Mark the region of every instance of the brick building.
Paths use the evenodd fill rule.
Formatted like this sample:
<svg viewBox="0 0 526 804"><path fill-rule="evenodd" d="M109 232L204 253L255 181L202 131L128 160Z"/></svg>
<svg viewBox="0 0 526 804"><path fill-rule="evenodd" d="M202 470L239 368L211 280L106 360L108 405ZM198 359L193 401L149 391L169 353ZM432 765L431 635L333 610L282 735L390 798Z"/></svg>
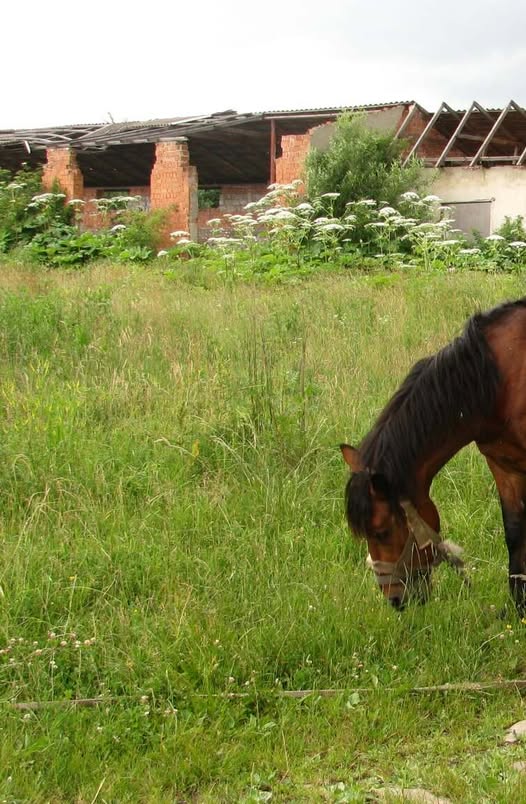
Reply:
<svg viewBox="0 0 526 804"><path fill-rule="evenodd" d="M343 108L242 114L230 111L213 115L137 122L61 127L46 129L0 131L0 166L14 170L24 163L43 167L43 182L48 189L57 180L68 197L88 200L116 193L140 196L146 209L169 209L169 230L187 230L194 239L206 236L208 219L225 213L240 213L247 202L261 198L270 182L287 183L302 176L304 161L309 149L327 147L335 121ZM460 228L478 228L487 233L502 222L504 215L526 214L526 111L512 101L504 108L487 110L475 101L468 110L458 111L443 103L434 114L413 101L356 107L352 110L364 112L369 126L393 133L407 141L407 158L416 154L428 166L437 169L434 191L454 207ZM214 190L212 207L199 209L199 190ZM99 221L86 213L85 225L96 227Z"/></svg>

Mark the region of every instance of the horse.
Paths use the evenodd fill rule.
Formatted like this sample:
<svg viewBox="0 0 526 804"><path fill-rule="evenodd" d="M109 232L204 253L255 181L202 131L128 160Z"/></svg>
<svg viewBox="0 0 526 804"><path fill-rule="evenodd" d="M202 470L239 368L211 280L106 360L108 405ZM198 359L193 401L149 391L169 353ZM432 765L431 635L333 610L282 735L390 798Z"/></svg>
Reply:
<svg viewBox="0 0 526 804"><path fill-rule="evenodd" d="M428 599L432 568L445 560L462 572L462 563L457 546L441 539L439 513L430 496L431 483L436 474L463 447L474 441L484 457L494 478L500 499L505 538L509 557L509 589L520 617L526 611L526 302L526 297L474 315L467 322L462 334L436 353L417 362L385 407L358 448L342 443L340 449L351 472L345 491L347 521L354 534L367 540L369 552L368 561L386 598L397 610L402 608L414 596L422 602Z"/></svg>

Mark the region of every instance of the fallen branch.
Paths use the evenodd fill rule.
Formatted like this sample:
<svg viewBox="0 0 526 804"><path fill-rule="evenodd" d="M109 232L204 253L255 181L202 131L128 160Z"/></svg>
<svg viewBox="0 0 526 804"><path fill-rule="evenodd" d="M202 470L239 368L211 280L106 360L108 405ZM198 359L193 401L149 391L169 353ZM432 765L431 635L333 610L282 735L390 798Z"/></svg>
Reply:
<svg viewBox="0 0 526 804"><path fill-rule="evenodd" d="M269 690L261 690L259 694L272 694L282 698L302 699L312 696L327 698L356 693L363 694L378 692L386 692L412 694L426 694L438 692L481 692L508 689L526 689L526 679L512 679L510 680L496 680L485 682L463 682L407 688L384 687L380 686L374 687L339 689ZM125 700L132 700L130 695L106 698L88 698L42 701L16 702L0 700L0 704L6 705L13 709L21 711L34 711L49 708L63 708L72 707L76 708L115 704ZM207 698L216 697L235 700L251 697L253 693L245 692L197 694L195 697Z"/></svg>

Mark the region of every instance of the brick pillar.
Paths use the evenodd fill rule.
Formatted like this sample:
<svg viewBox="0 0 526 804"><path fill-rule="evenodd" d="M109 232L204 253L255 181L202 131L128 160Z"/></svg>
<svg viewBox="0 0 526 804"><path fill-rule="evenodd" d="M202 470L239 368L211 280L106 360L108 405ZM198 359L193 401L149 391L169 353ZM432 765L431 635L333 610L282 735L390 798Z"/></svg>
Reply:
<svg viewBox="0 0 526 804"><path fill-rule="evenodd" d="M189 232L192 239L197 240L197 227L198 209L197 196L198 180L197 169L190 164L190 160L187 139L182 137L173 140L156 143L156 157L150 178L151 209L170 209L169 225L167 231L182 230Z"/></svg>
<svg viewBox="0 0 526 804"><path fill-rule="evenodd" d="M76 154L71 148L65 147L47 148L47 162L44 166L42 178L42 182L43 186L46 191L51 191L54 183L58 182L68 201L74 199L82 199L84 194L84 181L82 173L77 163Z"/></svg>
<svg viewBox="0 0 526 804"><path fill-rule="evenodd" d="M305 160L309 151L311 143L311 135L310 131L304 134L299 134L283 135L281 139L282 156L276 159L276 182L279 184L287 184L296 179L303 179Z"/></svg>

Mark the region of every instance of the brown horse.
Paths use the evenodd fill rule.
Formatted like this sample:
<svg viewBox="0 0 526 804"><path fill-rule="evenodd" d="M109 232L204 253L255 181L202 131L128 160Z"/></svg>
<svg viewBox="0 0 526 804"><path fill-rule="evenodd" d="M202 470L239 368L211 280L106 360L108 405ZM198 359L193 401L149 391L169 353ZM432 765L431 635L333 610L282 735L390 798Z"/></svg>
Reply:
<svg viewBox="0 0 526 804"><path fill-rule="evenodd" d="M509 587L520 614L526 611L526 303L526 297L472 317L467 323L463 334L436 354L417 363L380 415L373 428L357 449L345 444L340 446L345 460L353 471L346 488L347 519L353 532L368 539L369 560L384 594L398 609L413 592L427 598L431 568L443 560L461 566L455 546L441 540L439 514L429 495L433 477L461 448L474 440L484 456L494 477L500 497L506 542L509 554Z"/></svg>

